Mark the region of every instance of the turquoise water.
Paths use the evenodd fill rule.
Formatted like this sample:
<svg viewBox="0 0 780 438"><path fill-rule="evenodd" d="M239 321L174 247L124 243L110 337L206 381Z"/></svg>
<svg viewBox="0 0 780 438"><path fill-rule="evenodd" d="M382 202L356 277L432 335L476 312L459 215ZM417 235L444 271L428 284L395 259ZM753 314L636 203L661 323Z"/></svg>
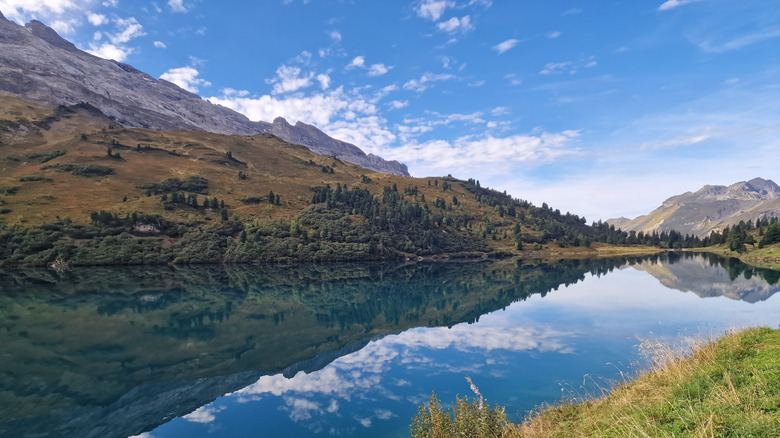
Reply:
<svg viewBox="0 0 780 438"><path fill-rule="evenodd" d="M689 336L716 335L731 327L758 325L777 327L780 322L780 272L750 268L734 260L709 256L672 254L655 257L522 265L511 261L466 263L366 264L225 267L217 266L72 269L64 273L40 270L0 271L0 436L169 437L345 436L408 437L408 426L418 407L434 390L445 403L460 395L474 396L465 377L470 377L490 403L503 404L514 421L541 403L589 396L634 373L641 360L635 346L645 337L679 343Z"/></svg>

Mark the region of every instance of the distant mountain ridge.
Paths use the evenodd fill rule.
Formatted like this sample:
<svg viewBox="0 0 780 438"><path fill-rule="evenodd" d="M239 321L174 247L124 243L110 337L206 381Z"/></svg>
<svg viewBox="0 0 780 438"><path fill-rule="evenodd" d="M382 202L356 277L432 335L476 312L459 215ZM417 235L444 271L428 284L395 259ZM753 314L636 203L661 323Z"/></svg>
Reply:
<svg viewBox="0 0 780 438"><path fill-rule="evenodd" d="M100 58L84 52L39 21L32 21L25 26L20 26L6 19L0 11L0 91L10 93L48 106L69 105L87 102L124 126L160 130L186 130L205 131L219 134L248 136L263 133L273 134L288 142L303 145L320 154L329 155L380 172L409 176L406 165L370 154L366 154L356 146L330 137L315 127L299 122L291 126L283 119L278 119L273 123L251 121L243 115L225 107L213 104L165 80L157 79L126 64Z"/></svg>
<svg viewBox="0 0 780 438"><path fill-rule="evenodd" d="M633 219L623 218L608 219L608 223L625 231L660 232L675 230L685 234L690 234L702 237L713 231L719 231L728 226L744 221L773 216L780 217L780 187L771 180L755 178L748 181L739 182L729 186L707 185L695 192L688 192L668 198L662 205L650 213Z"/></svg>

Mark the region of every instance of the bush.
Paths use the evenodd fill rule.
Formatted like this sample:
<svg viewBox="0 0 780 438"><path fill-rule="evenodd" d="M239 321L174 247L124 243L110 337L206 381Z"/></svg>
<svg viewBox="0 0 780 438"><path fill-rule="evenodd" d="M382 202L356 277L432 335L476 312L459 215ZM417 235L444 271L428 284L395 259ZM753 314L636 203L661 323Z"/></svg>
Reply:
<svg viewBox="0 0 780 438"><path fill-rule="evenodd" d="M495 437L508 436L512 429L507 420L504 409L498 406L488 407L480 395L478 399L470 401L467 397L457 397L454 406L445 410L434 392L426 405L421 405L418 410L418 414L413 418L410 430L412 438L484 437Z"/></svg>
<svg viewBox="0 0 780 438"><path fill-rule="evenodd" d="M70 173L77 176L91 177L98 176L106 176L114 173L114 169L108 166L94 165L59 164L55 165L45 166L41 169L53 169Z"/></svg>

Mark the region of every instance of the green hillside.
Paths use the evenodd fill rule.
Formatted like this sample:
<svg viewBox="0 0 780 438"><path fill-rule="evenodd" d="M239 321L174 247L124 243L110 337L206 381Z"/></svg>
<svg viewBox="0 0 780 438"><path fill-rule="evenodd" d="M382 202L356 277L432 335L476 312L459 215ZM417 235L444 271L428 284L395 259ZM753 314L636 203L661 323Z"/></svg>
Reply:
<svg viewBox="0 0 780 438"><path fill-rule="evenodd" d="M620 233L605 225L587 226L583 217L540 206L480 186L478 181L444 177L414 178L376 173L265 134L251 137L228 136L192 131L160 131L124 128L86 104L51 109L3 95L0 108L0 265L46 265L58 259L70 264L107 264L356 260L446 256L478 257L522 254L562 256L561 248L578 248L577 256L598 254L590 243L616 240Z"/></svg>

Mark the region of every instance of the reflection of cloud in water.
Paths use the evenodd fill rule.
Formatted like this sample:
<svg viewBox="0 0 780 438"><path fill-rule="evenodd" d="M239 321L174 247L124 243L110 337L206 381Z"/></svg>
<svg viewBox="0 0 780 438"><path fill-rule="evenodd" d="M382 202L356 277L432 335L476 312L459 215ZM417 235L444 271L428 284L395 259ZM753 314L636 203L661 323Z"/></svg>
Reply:
<svg viewBox="0 0 780 438"><path fill-rule="evenodd" d="M448 329L443 328L410 330L397 336L395 343L411 348L445 349L452 348L462 351L468 351L479 349L490 351L499 349L517 352L521 351L534 350L542 352L572 353L571 348L564 345L561 338L572 334L553 329L549 327L476 327L465 324L460 324Z"/></svg>
<svg viewBox="0 0 780 438"><path fill-rule="evenodd" d="M226 408L210 405L206 405L182 417L184 419L191 422L204 424L213 422L216 417L215 415Z"/></svg>
<svg viewBox="0 0 780 438"><path fill-rule="evenodd" d="M270 395L283 397L284 405L279 408L288 413L290 419L296 422L306 422L329 413L337 415L340 407L339 400L375 400L379 397L394 400L405 399L391 390L412 385L408 380L388 377L384 383L385 374L394 366L402 365L408 369L420 370L422 374L431 375L441 373L467 374L479 372L484 366L497 362L492 358L486 358L483 354L495 354L497 350L516 352L522 351L572 353L573 349L565 344L564 339L574 335L542 325L531 327L505 327L501 320L474 325L460 324L450 328L419 328L388 336L370 343L357 352L339 358L323 369L309 374L301 372L289 379L280 374L261 377L257 382L235 393L239 402L247 402L261 399ZM469 356L474 362L453 364L437 362L430 355L430 350L440 350L451 349L474 354ZM353 417L362 427L369 427L377 420L387 420L396 415L386 409L374 409ZM325 397L327 400L318 400L314 397Z"/></svg>
<svg viewBox="0 0 780 438"><path fill-rule="evenodd" d="M286 405L280 408L288 412L291 419L297 422L303 420L311 419L314 414L320 415L324 412L320 404L307 399L294 397L285 396L283 399Z"/></svg>

